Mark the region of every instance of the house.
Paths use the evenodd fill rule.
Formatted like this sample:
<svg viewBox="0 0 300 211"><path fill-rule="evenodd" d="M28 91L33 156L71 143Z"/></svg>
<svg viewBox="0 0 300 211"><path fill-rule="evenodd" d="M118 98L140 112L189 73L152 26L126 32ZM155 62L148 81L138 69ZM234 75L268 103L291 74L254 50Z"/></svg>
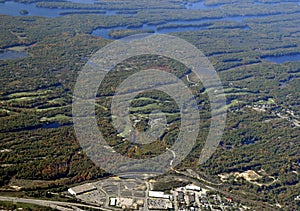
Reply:
<svg viewBox="0 0 300 211"><path fill-rule="evenodd" d="M233 199L231 198L226 198L227 202L232 203L233 201Z"/></svg>
<svg viewBox="0 0 300 211"><path fill-rule="evenodd" d="M111 198L110 200L110 204L108 205L112 206L116 206L117 204L117 199L115 198Z"/></svg>
<svg viewBox="0 0 300 211"><path fill-rule="evenodd" d="M178 193L178 200L181 202L185 201L184 196L184 192L180 191Z"/></svg>
<svg viewBox="0 0 300 211"><path fill-rule="evenodd" d="M196 200L195 195L194 193L190 194L189 195L189 202L190 204L195 203Z"/></svg>

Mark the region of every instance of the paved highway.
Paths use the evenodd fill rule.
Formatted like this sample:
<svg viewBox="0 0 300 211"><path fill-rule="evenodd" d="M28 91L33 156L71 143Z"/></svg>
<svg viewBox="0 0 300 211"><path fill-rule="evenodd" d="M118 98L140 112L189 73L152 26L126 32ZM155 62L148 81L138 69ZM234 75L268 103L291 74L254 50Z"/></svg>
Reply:
<svg viewBox="0 0 300 211"><path fill-rule="evenodd" d="M23 203L34 204L46 207L50 207L59 210L63 211L67 211L82 210L78 208L80 207L91 208L100 210L105 211L111 211L111 210L100 207L89 205L77 203L73 203L56 201L45 200L31 199L22 198L12 197L8 197L0 196L0 201L7 201L15 203Z"/></svg>

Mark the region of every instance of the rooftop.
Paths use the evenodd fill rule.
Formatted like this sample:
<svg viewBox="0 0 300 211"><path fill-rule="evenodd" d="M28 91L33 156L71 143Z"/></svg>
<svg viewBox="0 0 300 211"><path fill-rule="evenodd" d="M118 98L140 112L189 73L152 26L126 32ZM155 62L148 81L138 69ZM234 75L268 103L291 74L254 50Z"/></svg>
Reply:
<svg viewBox="0 0 300 211"><path fill-rule="evenodd" d="M79 186L73 187L68 189L69 193L73 194L71 195L76 195L91 191L96 190L96 188L93 184L89 183L85 184Z"/></svg>

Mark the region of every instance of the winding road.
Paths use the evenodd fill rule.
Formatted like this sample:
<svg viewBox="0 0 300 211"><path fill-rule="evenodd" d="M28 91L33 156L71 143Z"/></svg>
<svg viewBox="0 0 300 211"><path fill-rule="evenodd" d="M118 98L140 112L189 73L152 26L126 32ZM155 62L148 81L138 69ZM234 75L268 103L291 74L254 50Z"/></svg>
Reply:
<svg viewBox="0 0 300 211"><path fill-rule="evenodd" d="M173 158L174 157L170 162L170 168L173 169L173 163L176 158L176 155L174 151L168 148L165 149L169 151L173 154Z"/></svg>

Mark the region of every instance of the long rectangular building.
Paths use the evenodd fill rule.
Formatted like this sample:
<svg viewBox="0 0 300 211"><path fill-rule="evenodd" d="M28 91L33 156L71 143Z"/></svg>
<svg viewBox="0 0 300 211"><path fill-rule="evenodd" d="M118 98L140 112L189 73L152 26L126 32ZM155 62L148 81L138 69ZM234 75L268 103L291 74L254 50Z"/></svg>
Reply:
<svg viewBox="0 0 300 211"><path fill-rule="evenodd" d="M149 191L149 197L158 198L164 198L164 192L158 191Z"/></svg>
<svg viewBox="0 0 300 211"><path fill-rule="evenodd" d="M70 188L68 190L69 193L75 196L81 194L92 191L98 189L93 185L94 184L89 183L85 184L78 186Z"/></svg>

